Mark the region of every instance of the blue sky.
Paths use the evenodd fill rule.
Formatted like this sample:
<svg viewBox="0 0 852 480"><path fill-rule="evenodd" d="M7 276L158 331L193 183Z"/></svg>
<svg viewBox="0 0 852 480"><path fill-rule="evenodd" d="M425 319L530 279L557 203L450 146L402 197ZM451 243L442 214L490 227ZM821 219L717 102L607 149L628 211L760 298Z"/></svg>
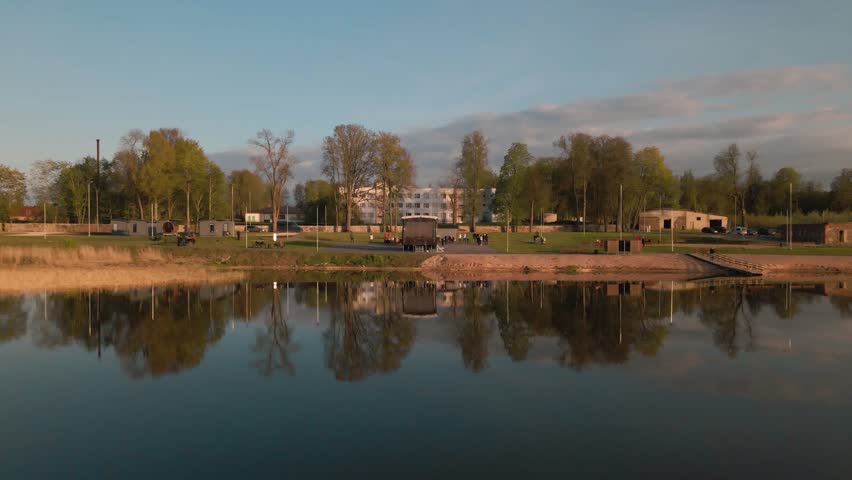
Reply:
<svg viewBox="0 0 852 480"><path fill-rule="evenodd" d="M549 144L558 133L580 129L626 135L637 143L660 143L675 171L710 169L712 153L734 140L761 150L766 170L794 162L815 177L825 177L841 166L852 166L851 32L852 2L611 2L605 7L567 2L254 2L51 2L0 0L0 162L24 169L42 157L69 161L94 152L94 138L102 138L102 155L111 156L120 136L132 128L180 127L227 169L246 166L246 140L260 129L295 130L297 150L303 163L296 169L297 180L317 175L318 143L336 124L355 122L377 130L397 131L412 147L422 184L437 180L449 164L466 129L482 128L491 140L491 159L496 164L511 141L526 140L538 154L553 154ZM683 126L695 129L681 137Z"/></svg>

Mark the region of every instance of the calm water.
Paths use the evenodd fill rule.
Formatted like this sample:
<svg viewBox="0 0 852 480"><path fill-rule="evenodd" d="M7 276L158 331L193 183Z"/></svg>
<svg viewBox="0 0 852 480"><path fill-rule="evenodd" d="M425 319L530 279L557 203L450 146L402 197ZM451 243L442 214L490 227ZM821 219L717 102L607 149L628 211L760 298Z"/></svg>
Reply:
<svg viewBox="0 0 852 480"><path fill-rule="evenodd" d="M171 478L269 475L297 478L372 472L374 477L431 478L440 473L469 477L603 476L728 478L851 477L852 468L852 283L729 285L668 282L611 283L351 281L272 284L266 281L203 287L80 292L0 298L0 479L39 476L129 478L162 474Z"/></svg>

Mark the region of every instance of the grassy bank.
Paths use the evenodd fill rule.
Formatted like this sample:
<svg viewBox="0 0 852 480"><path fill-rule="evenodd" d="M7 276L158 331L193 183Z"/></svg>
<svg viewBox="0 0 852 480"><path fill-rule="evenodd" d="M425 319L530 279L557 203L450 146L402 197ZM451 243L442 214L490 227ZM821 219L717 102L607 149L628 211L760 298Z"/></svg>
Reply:
<svg viewBox="0 0 852 480"><path fill-rule="evenodd" d="M271 242L271 234L250 234L248 241L225 237L200 237L195 245L177 248L174 236L156 242L144 237L116 236L107 234L95 235L48 235L46 239L39 236L0 235L0 262L25 263L30 260L14 247L26 249L49 247L57 252L41 254L46 258L66 256L79 264L108 261L132 264L141 264L174 261L199 265L250 266L282 268L332 267L355 268L413 268L419 265L428 255L407 253L397 249L383 250L380 233L375 233L371 242L367 233L355 233L353 244L348 233L322 233L318 236L308 233L287 238L285 248L249 248L257 241ZM750 238L702 234L694 232L678 232L675 236L675 253L687 253L715 248L719 253L748 253L810 255L852 255L852 246L815 246L795 245L792 251L776 243ZM532 244L532 235L526 232L516 232L508 235L508 254L595 253L603 253L604 247L594 241L618 240L619 233L593 233L555 232L546 234L546 245ZM648 253L671 253L671 237L664 232L661 244L659 235L654 233L641 235L654 242L644 247ZM506 233L489 233L489 248L482 247L482 253L506 254ZM626 231L622 237L629 240L638 234ZM39 264L38 257L32 261Z"/></svg>

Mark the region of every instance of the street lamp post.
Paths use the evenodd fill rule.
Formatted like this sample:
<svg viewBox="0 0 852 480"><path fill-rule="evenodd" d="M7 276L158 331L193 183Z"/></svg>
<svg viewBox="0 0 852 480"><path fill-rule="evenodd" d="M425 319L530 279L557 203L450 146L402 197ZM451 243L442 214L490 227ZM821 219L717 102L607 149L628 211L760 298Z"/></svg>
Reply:
<svg viewBox="0 0 852 480"><path fill-rule="evenodd" d="M662 243L662 235L663 223L664 221L662 215L663 217L663 212L662 207L663 201L662 192L658 192L658 195L660 203L660 208L659 212L660 212L659 234L659 243Z"/></svg>
<svg viewBox="0 0 852 480"><path fill-rule="evenodd" d="M88 231L88 235L90 238L91 234L91 214L90 193L92 181L89 181L87 185L87 209Z"/></svg>

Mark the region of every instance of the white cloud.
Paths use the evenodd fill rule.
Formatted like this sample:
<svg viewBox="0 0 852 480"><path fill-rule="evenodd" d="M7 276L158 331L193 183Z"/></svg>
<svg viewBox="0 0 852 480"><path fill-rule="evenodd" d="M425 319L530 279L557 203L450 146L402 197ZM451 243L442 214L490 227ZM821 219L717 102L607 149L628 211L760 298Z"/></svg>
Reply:
<svg viewBox="0 0 852 480"><path fill-rule="evenodd" d="M701 173L712 169L712 156L730 142L738 142L745 148L755 148L760 152L764 171L769 172L783 166L796 166L809 176L821 179L827 178L852 161L852 114L841 106L829 108L812 105L803 111L771 111L758 114L750 110L749 96L769 97L768 105L782 104L788 94L806 102L811 95L822 95L820 101L825 102L826 91L835 95L828 100L845 98L841 94L852 90L852 77L845 65L800 66L700 77L660 84L659 88L648 92L598 99L588 99L569 104L546 104L515 112L470 114L439 126L399 132L415 159L419 184L437 183L448 174L451 164L459 154L462 136L476 129L482 130L489 139L490 163L495 170L499 169L503 154L512 142L526 142L535 155L555 155L552 143L559 135L575 131L626 136L638 146L653 144L660 146L674 170L680 172L691 168ZM297 156L303 162L294 169L297 182L320 176L320 150L318 144L297 149ZM226 170L249 167L247 148L211 154ZM705 103L710 97L744 97L723 104Z"/></svg>

